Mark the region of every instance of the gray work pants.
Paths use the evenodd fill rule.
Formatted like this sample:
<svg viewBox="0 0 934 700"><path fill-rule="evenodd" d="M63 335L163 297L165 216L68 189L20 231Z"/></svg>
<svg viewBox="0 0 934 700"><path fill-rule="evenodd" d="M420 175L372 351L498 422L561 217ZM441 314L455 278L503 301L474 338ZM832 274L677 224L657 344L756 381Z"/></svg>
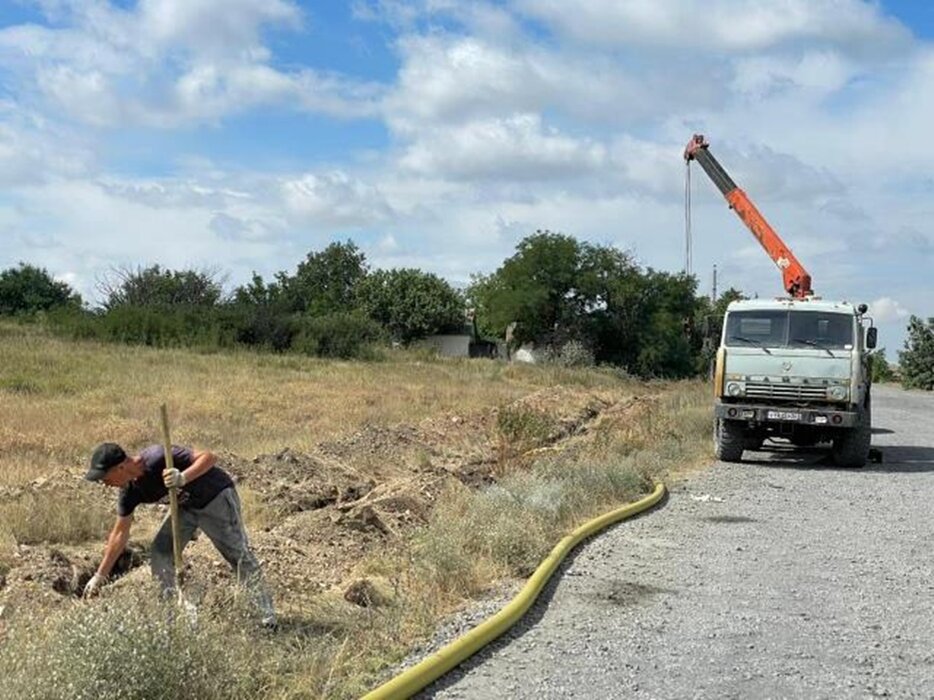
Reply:
<svg viewBox="0 0 934 700"><path fill-rule="evenodd" d="M248 589L261 613L264 623L275 622L275 614L271 596L266 585L258 562L251 550L243 524L239 497L234 487L227 487L203 508L198 509L183 507L179 509L180 531L179 535L182 548L193 538L196 529L200 528L237 574L238 582ZM153 575L159 582L165 594L173 593L175 582L171 518L167 515L151 546L151 566Z"/></svg>

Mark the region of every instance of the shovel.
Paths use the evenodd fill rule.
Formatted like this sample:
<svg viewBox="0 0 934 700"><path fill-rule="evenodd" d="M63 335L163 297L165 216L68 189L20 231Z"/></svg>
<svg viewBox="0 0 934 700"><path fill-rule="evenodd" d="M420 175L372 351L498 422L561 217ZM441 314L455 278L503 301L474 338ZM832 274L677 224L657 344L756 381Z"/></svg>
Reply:
<svg viewBox="0 0 934 700"><path fill-rule="evenodd" d="M168 489L170 502L170 516L172 532L175 579L175 588L177 592L179 604L184 607L185 601L183 597L181 584L183 579L182 564L182 550L180 538L180 526L177 487L174 486ZM170 435L167 409L166 404L161 404L161 415L166 469L173 469L174 465Z"/></svg>

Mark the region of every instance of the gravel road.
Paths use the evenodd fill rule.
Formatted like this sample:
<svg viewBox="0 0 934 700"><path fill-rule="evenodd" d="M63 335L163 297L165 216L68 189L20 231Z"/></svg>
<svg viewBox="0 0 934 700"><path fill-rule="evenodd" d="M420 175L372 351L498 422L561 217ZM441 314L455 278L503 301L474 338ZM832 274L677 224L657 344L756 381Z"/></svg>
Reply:
<svg viewBox="0 0 934 700"><path fill-rule="evenodd" d="M761 455L743 464L718 464L674 487L668 502L650 514L623 523L585 545L565 565L542 599L514 630L422 693L424 698L644 698L934 697L934 442L934 395L876 386L874 398L875 444L883 449L884 461L855 471L829 467L826 451Z"/></svg>

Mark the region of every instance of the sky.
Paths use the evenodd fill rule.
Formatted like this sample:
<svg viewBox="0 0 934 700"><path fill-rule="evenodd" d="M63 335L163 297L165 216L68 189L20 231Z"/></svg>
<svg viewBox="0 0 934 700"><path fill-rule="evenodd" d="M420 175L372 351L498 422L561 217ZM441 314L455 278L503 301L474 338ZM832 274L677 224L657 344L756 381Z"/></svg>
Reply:
<svg viewBox="0 0 934 700"><path fill-rule="evenodd" d="M869 304L891 360L901 346L909 314L934 317L934 137L934 2L844 0L373 0L301 2L290 0L4 0L0 5L0 270L24 261L44 267L94 303L98 282L116 267L147 265L217 270L233 286L286 269L333 241L354 240L374 267L418 267L464 286L473 274L492 272L530 233L547 229L630 251L644 266L675 272L685 268L685 145L693 133L705 133L713 153L804 263L820 296ZM716 264L721 290L731 286L764 298L783 294L780 274L700 169L692 169L693 272L706 293Z"/></svg>

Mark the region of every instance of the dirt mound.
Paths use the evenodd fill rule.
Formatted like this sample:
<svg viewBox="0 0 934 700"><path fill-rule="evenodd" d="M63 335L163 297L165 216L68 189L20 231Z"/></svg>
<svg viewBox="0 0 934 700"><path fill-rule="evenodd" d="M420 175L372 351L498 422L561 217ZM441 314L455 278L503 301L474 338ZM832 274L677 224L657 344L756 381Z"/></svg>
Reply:
<svg viewBox="0 0 934 700"><path fill-rule="evenodd" d="M240 460L233 456L225 460L223 465L235 478L237 483L247 485L267 502L275 504L276 509L285 515L322 508L329 505L356 500L371 490L376 483L372 480L365 480L332 461L326 461L319 457L295 452L287 448L276 454L259 456L249 461Z"/></svg>
<svg viewBox="0 0 934 700"><path fill-rule="evenodd" d="M59 604L66 600L81 596L85 585L94 573L99 562L99 556L78 547L59 547L18 545L13 555L13 565L4 578L6 586L0 586L0 593L5 593L2 603L13 608L26 606L40 608ZM148 562L147 546L135 542L130 544L116 563L110 577L111 581L115 581Z"/></svg>

